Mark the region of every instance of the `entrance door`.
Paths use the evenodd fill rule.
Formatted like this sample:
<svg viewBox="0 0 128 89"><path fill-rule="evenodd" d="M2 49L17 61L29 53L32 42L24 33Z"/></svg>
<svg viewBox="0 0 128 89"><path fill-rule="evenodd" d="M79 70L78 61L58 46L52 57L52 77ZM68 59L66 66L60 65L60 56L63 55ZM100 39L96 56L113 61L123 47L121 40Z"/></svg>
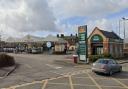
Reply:
<svg viewBox="0 0 128 89"><path fill-rule="evenodd" d="M103 54L103 47L100 43L99 45L97 44L93 44L92 47L93 48L92 51L92 55L99 55Z"/></svg>
<svg viewBox="0 0 128 89"><path fill-rule="evenodd" d="M97 47L96 49L97 53L95 54L99 55L103 54L103 47Z"/></svg>

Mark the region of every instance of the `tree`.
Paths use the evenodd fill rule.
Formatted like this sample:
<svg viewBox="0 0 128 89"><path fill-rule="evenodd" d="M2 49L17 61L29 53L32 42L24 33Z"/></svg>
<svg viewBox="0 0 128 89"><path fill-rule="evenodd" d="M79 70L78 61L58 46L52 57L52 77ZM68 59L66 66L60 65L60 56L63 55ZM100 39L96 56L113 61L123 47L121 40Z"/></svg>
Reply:
<svg viewBox="0 0 128 89"><path fill-rule="evenodd" d="M57 34L57 38L59 38L59 34Z"/></svg>

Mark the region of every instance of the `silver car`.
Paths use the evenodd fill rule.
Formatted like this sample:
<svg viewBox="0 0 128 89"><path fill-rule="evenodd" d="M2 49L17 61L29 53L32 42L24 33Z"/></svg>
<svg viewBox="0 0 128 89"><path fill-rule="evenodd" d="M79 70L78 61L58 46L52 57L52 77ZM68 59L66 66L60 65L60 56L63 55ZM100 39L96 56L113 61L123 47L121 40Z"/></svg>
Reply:
<svg viewBox="0 0 128 89"><path fill-rule="evenodd" d="M113 59L105 59L101 58L103 59L99 59L94 63L93 64L92 71L96 73L102 73L111 75L116 72L121 72L122 70L122 66L119 64Z"/></svg>

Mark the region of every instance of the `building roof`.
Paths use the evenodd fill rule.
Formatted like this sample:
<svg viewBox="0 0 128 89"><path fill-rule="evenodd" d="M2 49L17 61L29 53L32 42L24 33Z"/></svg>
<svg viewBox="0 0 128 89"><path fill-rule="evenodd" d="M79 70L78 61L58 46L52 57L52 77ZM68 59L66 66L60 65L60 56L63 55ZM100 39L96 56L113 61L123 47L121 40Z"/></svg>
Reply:
<svg viewBox="0 0 128 89"><path fill-rule="evenodd" d="M20 40L19 38L9 37L4 41L9 42L16 42Z"/></svg>
<svg viewBox="0 0 128 89"><path fill-rule="evenodd" d="M30 35L27 35L21 38L16 38L10 37L6 39L6 42L41 42L46 41L47 42L48 41L62 43L67 43L67 41L61 38L57 38L56 36L49 35L46 37L45 38L41 37L34 36Z"/></svg>
<svg viewBox="0 0 128 89"><path fill-rule="evenodd" d="M61 38L57 38L56 36L48 35L47 37L43 39L43 41L47 41L56 42L62 43L66 43L67 41Z"/></svg>
<svg viewBox="0 0 128 89"><path fill-rule="evenodd" d="M104 31L105 30L100 30L105 37L115 39L121 39L116 33L112 32Z"/></svg>
<svg viewBox="0 0 128 89"><path fill-rule="evenodd" d="M29 35L28 35L24 36L24 37L20 39L20 42L38 42L42 41L43 38L35 36Z"/></svg>
<svg viewBox="0 0 128 89"><path fill-rule="evenodd" d="M18 38L10 37L6 39L6 42L41 42L43 38L30 35L27 35L21 38Z"/></svg>

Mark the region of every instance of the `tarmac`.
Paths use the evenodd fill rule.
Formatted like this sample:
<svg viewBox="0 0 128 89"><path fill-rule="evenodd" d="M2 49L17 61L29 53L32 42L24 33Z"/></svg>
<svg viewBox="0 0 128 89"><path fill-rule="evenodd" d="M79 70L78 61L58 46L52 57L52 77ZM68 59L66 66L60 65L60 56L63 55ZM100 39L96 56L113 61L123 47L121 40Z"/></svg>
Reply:
<svg viewBox="0 0 128 89"><path fill-rule="evenodd" d="M90 71L90 69L87 70L77 71L73 73L69 73L65 75L59 77L48 79L47 79L40 81L33 81L33 82L20 85L11 86L7 88L1 88L4 89L128 89L128 73L125 73L123 72L119 74L114 74L116 75L110 76L98 75ZM124 77L121 77L122 76Z"/></svg>
<svg viewBox="0 0 128 89"><path fill-rule="evenodd" d="M75 70L69 72L61 73L58 66L56 68L58 69L54 72L61 74L61 75L54 77L48 78L41 80L37 81L39 80L32 81L27 83L19 84L15 83L18 85L12 85L8 87L4 87L0 89L128 89L128 64L127 60L118 60L119 63L122 63L123 67L123 72L115 74L112 76L108 76L96 74L91 71L91 64L83 65L85 64L74 64L73 61L69 60L55 60L54 63L57 64L61 65L61 68L63 64L64 65L70 68L72 65L75 68L80 68L83 70L79 70L75 71ZM16 67L9 68L1 69L0 70L1 76L0 78L8 77L6 76L8 75L13 72L13 71ZM45 66L52 67L52 65L51 65L47 65ZM29 67L31 66L26 66ZM62 71L64 71L63 69ZM22 80L24 80L23 78Z"/></svg>

